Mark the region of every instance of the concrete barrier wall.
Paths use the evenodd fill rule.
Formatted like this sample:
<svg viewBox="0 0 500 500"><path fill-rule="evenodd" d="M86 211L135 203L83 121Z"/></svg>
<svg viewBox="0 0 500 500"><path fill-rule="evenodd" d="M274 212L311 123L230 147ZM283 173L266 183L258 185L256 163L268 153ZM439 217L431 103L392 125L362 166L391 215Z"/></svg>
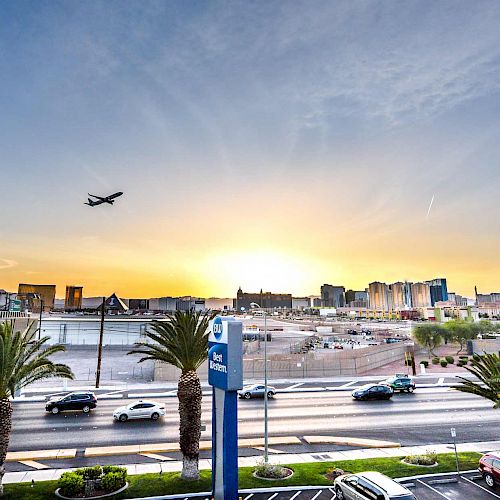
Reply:
<svg viewBox="0 0 500 500"><path fill-rule="evenodd" d="M285 356L268 356L268 378L277 379L317 378L339 376L360 375L370 370L398 360L403 360L405 352L411 350L414 346L401 343L389 345L379 345L361 349L336 351L323 350L310 352L306 354L300 354ZM262 357L245 357L243 361L244 379L248 380L255 379L262 379L264 375L264 361ZM161 363L156 363L154 381L177 381L180 374L179 370L171 366ZM198 371L201 380L206 381L208 377L207 363L204 363Z"/></svg>
<svg viewBox="0 0 500 500"><path fill-rule="evenodd" d="M474 340L470 342L472 346L472 354L496 353L500 353L500 339L484 339L480 340Z"/></svg>

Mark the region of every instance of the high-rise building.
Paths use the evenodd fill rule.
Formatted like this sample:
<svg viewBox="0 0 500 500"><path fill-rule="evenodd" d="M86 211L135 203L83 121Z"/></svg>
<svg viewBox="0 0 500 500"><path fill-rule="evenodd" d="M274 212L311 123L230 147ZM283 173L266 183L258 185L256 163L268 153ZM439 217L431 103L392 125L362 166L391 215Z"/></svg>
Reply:
<svg viewBox="0 0 500 500"><path fill-rule="evenodd" d="M411 283L406 281L404 282L397 282L389 285L390 290L392 293L392 309L399 310L406 310L412 308L411 291Z"/></svg>
<svg viewBox="0 0 500 500"><path fill-rule="evenodd" d="M392 298L393 306L392 308L397 310L406 309L404 290L404 282L395 282L397 283L390 284L389 287L392 292Z"/></svg>
<svg viewBox="0 0 500 500"><path fill-rule="evenodd" d="M389 289L386 283L378 282L373 282L369 284L369 307L374 310L381 310L385 311L389 310Z"/></svg>
<svg viewBox="0 0 500 500"><path fill-rule="evenodd" d="M428 283L423 282L421 283L413 283L411 286L411 290L412 304L414 308L425 307L431 307L431 298L430 287Z"/></svg>
<svg viewBox="0 0 500 500"><path fill-rule="evenodd" d="M54 308L54 304L56 289L56 285L47 285L29 284L21 283L18 287L18 291L17 298L24 302L26 308L34 312L39 312L43 300L43 307L44 311L50 311Z"/></svg>
<svg viewBox="0 0 500 500"><path fill-rule="evenodd" d="M368 291L361 291L347 290L345 293L345 302L346 306L355 307L360 307L364 308L368 307Z"/></svg>
<svg viewBox="0 0 500 500"><path fill-rule="evenodd" d="M430 288L431 306L434 306L436 302L448 301L447 283L445 278L437 278L426 282Z"/></svg>
<svg viewBox="0 0 500 500"><path fill-rule="evenodd" d="M66 286L66 292L64 306L65 311L77 310L82 310L83 290L83 286Z"/></svg>
<svg viewBox="0 0 500 500"><path fill-rule="evenodd" d="M292 309L292 294L277 294L269 292L263 292L262 290L258 293L244 293L240 287L237 292L237 296L234 302L234 308L238 311L246 310L247 311L251 309L251 303L255 303L264 309Z"/></svg>
<svg viewBox="0 0 500 500"><path fill-rule="evenodd" d="M337 308L345 306L345 287L341 286L336 286L327 284L321 285L321 299L323 307L333 307Z"/></svg>

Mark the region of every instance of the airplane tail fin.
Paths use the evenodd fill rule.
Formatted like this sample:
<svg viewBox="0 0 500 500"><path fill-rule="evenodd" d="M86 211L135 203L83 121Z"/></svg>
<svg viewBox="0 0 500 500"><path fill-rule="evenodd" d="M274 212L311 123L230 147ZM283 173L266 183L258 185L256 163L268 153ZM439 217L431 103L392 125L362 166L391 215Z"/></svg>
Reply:
<svg viewBox="0 0 500 500"><path fill-rule="evenodd" d="M89 201L83 204L90 206L93 206L93 199L92 201L89 197L88 200Z"/></svg>

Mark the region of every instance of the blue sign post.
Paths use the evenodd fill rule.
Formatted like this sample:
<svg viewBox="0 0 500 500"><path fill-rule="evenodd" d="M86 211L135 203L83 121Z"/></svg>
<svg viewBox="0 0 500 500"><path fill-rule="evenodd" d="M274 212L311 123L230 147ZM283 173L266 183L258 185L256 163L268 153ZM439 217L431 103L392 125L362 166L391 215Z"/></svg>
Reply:
<svg viewBox="0 0 500 500"><path fill-rule="evenodd" d="M208 363L208 379L213 388L212 411L212 491L214 500L234 500L238 498L238 444L237 421L237 392L243 385L242 348L242 323L232 318L218 316L211 322L209 340Z"/></svg>

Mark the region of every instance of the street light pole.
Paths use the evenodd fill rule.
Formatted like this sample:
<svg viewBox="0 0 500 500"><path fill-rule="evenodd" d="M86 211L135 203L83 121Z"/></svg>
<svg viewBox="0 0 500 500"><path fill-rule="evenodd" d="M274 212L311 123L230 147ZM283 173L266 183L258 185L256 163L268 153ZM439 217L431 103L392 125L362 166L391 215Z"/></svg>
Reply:
<svg viewBox="0 0 500 500"><path fill-rule="evenodd" d="M264 463L267 464L268 462L268 382L267 359L267 311L260 306L259 304L255 303L251 303L250 307L258 308L263 312L264 316Z"/></svg>
<svg viewBox="0 0 500 500"><path fill-rule="evenodd" d="M104 331L104 323L105 313L106 297L102 297L101 313L100 332L99 336L98 355L96 374L96 380L95 387L99 389L101 372L102 356L103 337Z"/></svg>

